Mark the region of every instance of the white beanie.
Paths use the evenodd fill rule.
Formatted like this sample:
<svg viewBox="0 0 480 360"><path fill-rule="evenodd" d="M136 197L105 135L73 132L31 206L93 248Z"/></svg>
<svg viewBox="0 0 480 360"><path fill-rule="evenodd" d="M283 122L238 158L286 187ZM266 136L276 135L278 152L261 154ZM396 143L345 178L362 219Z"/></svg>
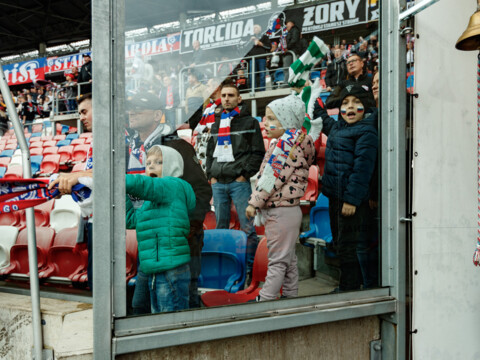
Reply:
<svg viewBox="0 0 480 360"><path fill-rule="evenodd" d="M159 147L162 153L162 163L163 161L162 170L162 177L170 176L173 177L179 177L183 176L184 164L183 159L180 153L176 150L170 147L162 145L153 145L152 147Z"/></svg>
<svg viewBox="0 0 480 360"><path fill-rule="evenodd" d="M275 100L267 105L275 115L281 124L284 129L301 129L302 126L305 119L305 105L299 97L294 95L289 95L289 96Z"/></svg>

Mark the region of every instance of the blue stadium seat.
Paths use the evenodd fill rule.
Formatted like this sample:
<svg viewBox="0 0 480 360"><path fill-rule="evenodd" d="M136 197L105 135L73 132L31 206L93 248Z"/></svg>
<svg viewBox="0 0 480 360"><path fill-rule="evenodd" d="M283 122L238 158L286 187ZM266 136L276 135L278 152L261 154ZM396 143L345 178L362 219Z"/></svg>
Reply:
<svg viewBox="0 0 480 360"><path fill-rule="evenodd" d="M70 145L71 141L72 140L66 139L64 140L62 140L58 141L56 145L57 147L66 146Z"/></svg>
<svg viewBox="0 0 480 360"><path fill-rule="evenodd" d="M310 79L313 80L319 78L320 78L321 74L321 72L319 71L312 71L310 74Z"/></svg>
<svg viewBox="0 0 480 360"><path fill-rule="evenodd" d="M246 252L247 236L243 231L226 229L216 229L212 230L205 230L204 243L202 251L202 268L199 280L199 287L218 289L223 289L229 292L236 292L243 288L245 282L246 256Z"/></svg>
<svg viewBox="0 0 480 360"><path fill-rule="evenodd" d="M0 153L0 157L12 157L14 153L14 150L4 150Z"/></svg>
<svg viewBox="0 0 480 360"><path fill-rule="evenodd" d="M40 166L43 159L43 156L41 155L37 155L35 156L31 156L31 170L33 175L40 171Z"/></svg>
<svg viewBox="0 0 480 360"><path fill-rule="evenodd" d="M31 137L41 137L42 135L42 133L40 132L35 132L37 133L33 133L32 132Z"/></svg>
<svg viewBox="0 0 480 360"><path fill-rule="evenodd" d="M274 75L275 82L285 81L283 70L279 70L281 69L277 70L276 71Z"/></svg>
<svg viewBox="0 0 480 360"><path fill-rule="evenodd" d="M67 133L66 140L72 140L80 138L78 137L80 136L76 133L72 134L68 134Z"/></svg>
<svg viewBox="0 0 480 360"><path fill-rule="evenodd" d="M0 178L4 178L3 177L7 169L6 167L0 167Z"/></svg>

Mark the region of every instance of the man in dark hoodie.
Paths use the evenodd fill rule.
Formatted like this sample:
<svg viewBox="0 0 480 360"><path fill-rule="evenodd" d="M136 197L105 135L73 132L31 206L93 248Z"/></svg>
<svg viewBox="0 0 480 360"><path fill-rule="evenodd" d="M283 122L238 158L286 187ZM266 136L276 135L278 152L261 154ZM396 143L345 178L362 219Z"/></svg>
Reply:
<svg viewBox="0 0 480 360"><path fill-rule="evenodd" d="M241 228L247 235L247 273L252 270L255 253L258 244L258 240L253 223L253 219L247 219L245 212L248 205L248 200L252 192L250 178L256 174L260 168L265 152L262 135L258 121L249 114L247 107L241 103L242 99L236 86L232 83L225 83L221 89L221 102L223 110L220 119L216 119L211 129L211 135L207 147L207 161L206 168L207 178L211 181L216 218L217 228L229 228L231 203L233 200L240 222Z"/></svg>
<svg viewBox="0 0 480 360"><path fill-rule="evenodd" d="M127 106L129 117L129 126L134 134L128 138L129 148L127 173L145 173L145 165L146 153L154 145L165 145L178 151L184 160L184 172L181 178L189 183L195 192L196 200L196 206L194 211L190 216L190 232L187 238L189 243L191 256L190 269L191 274L190 293L190 308L200 307L200 300L198 294L198 279L201 269L201 252L203 245L203 222L206 214L210 209L210 201L212 197L212 191L198 160L192 145L179 137L174 129L167 124L159 123L162 116L160 100L153 94L146 92L135 94L127 99ZM147 277L139 272L137 279L133 302L133 309L135 314L150 312L150 308L148 304L148 286L146 282Z"/></svg>

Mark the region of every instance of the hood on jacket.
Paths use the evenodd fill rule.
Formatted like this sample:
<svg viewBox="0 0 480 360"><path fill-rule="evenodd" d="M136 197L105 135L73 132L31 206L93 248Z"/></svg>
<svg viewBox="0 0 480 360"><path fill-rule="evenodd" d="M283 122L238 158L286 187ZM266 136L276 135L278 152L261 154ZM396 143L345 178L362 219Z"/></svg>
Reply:
<svg viewBox="0 0 480 360"><path fill-rule="evenodd" d="M169 177L167 176L175 177L179 177L183 176L184 163L182 157L178 151L170 147L162 145L153 145L149 151L154 148L158 147L161 151L163 164L162 165L162 177Z"/></svg>

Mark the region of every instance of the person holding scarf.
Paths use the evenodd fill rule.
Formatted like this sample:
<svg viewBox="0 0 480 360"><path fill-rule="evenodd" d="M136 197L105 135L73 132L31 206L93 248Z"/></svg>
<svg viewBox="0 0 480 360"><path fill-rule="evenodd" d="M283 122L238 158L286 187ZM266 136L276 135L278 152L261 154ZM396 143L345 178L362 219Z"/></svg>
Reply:
<svg viewBox="0 0 480 360"><path fill-rule="evenodd" d="M207 147L207 159L206 170L207 178L211 181L217 228L222 229L229 229L231 204L232 200L238 213L241 228L247 235L247 273L251 272L258 241L252 219L247 219L245 212L251 192L250 178L258 172L264 156L265 150L259 122L249 114L247 107L241 103L242 99L236 86L232 83L222 84L221 93L221 104L223 109L220 119L216 119L211 129L211 135Z"/></svg>

